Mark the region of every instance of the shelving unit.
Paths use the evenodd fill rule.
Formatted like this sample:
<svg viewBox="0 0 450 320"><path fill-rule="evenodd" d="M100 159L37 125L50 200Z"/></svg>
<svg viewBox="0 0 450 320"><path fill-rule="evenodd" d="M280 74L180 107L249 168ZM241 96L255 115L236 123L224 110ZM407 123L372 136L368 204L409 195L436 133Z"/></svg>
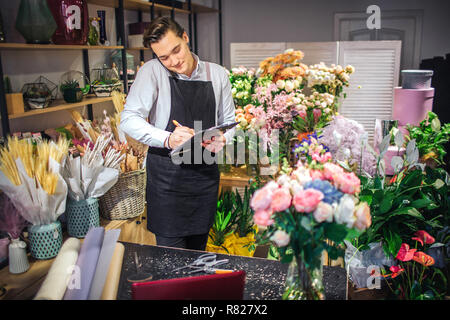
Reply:
<svg viewBox="0 0 450 320"><path fill-rule="evenodd" d="M106 50L123 49L123 46L101 46L79 45L56 45L52 44L44 45L35 44L17 43L0 43L0 50L5 50L9 49L14 50L20 49L21 50L67 50Z"/></svg>
<svg viewBox="0 0 450 320"><path fill-rule="evenodd" d="M88 4L93 4L101 6L115 8L117 36L118 43L124 44L119 46L100 46L78 45L40 45L20 43L0 43L0 52L4 50L81 50L83 57L83 71L89 79L89 50L121 50L122 58L122 70L127 70L126 50L140 51L140 61L144 60L144 52L150 50L149 48L140 47L134 48L127 48L125 29L124 10L133 10L138 11L138 21L142 22L142 12L150 12L150 18L153 19L157 16L169 14L174 19L176 14L189 14L189 37L193 40L194 46L193 51L198 54L197 35L197 14L206 13L217 13L219 20L219 30L220 64L222 64L222 37L221 14L221 0L218 0L218 9L207 7L193 3L189 0L183 4L183 8L175 8L173 0L171 6L159 4L149 0L87 0ZM93 119L92 105L113 100L110 98L102 98L90 97L84 98L82 102L73 104L64 103L62 100L54 101L51 106L44 109L28 111L20 114L8 115L5 96L5 90L3 82L3 68L2 59L0 54L0 84L0 113L2 124L3 138L10 134L9 120L75 108L86 105L88 108L88 118ZM124 93L128 94L128 79L127 72L123 72Z"/></svg>
<svg viewBox="0 0 450 320"><path fill-rule="evenodd" d="M82 101L75 103L66 103L63 99L55 100L49 107L42 109L37 109L18 114L8 115L9 119L14 119L32 116L37 115L54 112L64 110L68 110L87 105L91 105L100 103L105 102L112 101L112 97L97 97L92 95L85 97Z"/></svg>

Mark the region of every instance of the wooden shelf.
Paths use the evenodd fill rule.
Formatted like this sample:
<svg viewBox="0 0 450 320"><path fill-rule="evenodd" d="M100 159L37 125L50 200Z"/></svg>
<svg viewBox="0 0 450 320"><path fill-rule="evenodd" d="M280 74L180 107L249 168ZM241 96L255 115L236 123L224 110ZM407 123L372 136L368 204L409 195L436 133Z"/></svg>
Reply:
<svg viewBox="0 0 450 320"><path fill-rule="evenodd" d="M219 11L218 9L204 6L198 4L192 3L191 4L191 9L192 13L218 13ZM187 11L187 8L188 4L186 3L185 2L184 7Z"/></svg>
<svg viewBox="0 0 450 320"><path fill-rule="evenodd" d="M67 110L87 105L91 104L95 104L105 102L112 101L112 97L101 97L89 96L84 98L81 102L73 103L67 103L63 100L55 100L49 107L42 109L36 109L22 113L18 114L8 115L9 119L13 119L26 117L53 112L64 110Z"/></svg>
<svg viewBox="0 0 450 320"><path fill-rule="evenodd" d="M149 11L152 6L152 2L144 0L124 0L124 9L129 10L134 10ZM88 0L88 3L94 4L107 7L111 7L118 8L118 0ZM170 13L173 7L155 3L154 6L156 14L161 13ZM181 13L189 14L190 12L185 9L174 8L174 12Z"/></svg>
<svg viewBox="0 0 450 320"><path fill-rule="evenodd" d="M38 49L53 50L80 50L84 49L93 50L106 50L123 49L123 46L100 46L78 45L69 45L39 44L14 43L13 43L0 43L0 50L4 50L8 49L12 50L17 49L25 49L34 50Z"/></svg>
<svg viewBox="0 0 450 320"><path fill-rule="evenodd" d="M129 47L131 48L127 48L127 50L151 50L150 48L142 47Z"/></svg>
<svg viewBox="0 0 450 320"><path fill-rule="evenodd" d="M197 4L191 3L191 12L188 9L188 3L183 3L183 9L178 8L174 8L174 11L178 13L183 13L187 14L192 13L216 13L220 11L217 9L208 7ZM128 10L134 10L149 11L153 3L145 0L124 0L124 8ZM88 3L109 7L118 8L118 0L88 0ZM171 6L154 3L155 13L168 13L172 10Z"/></svg>

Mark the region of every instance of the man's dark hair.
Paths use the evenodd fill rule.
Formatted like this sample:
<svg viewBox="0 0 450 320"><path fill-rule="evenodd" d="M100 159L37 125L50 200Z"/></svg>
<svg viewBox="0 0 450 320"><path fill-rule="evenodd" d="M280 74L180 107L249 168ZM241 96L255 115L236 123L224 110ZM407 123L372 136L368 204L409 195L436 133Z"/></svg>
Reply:
<svg viewBox="0 0 450 320"><path fill-rule="evenodd" d="M143 42L145 47L150 48L150 44L160 41L163 36L170 30L174 32L176 36L181 38L184 32L184 30L177 22L172 19L168 17L159 17L153 20L152 20L148 28L144 31Z"/></svg>

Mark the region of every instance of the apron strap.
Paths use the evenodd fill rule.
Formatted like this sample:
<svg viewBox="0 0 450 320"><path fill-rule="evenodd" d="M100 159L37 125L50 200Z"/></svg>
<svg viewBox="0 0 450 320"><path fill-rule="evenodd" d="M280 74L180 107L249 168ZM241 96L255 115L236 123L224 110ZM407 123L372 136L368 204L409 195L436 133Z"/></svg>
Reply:
<svg viewBox="0 0 450 320"><path fill-rule="evenodd" d="M210 66L209 62L205 62L205 65L207 77L207 81L211 81L211 75Z"/></svg>

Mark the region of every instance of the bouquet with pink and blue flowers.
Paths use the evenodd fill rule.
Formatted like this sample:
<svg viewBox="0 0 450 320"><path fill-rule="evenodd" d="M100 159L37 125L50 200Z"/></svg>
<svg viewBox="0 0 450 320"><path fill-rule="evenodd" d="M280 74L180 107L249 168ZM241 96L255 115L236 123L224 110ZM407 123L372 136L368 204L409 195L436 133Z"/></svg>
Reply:
<svg viewBox="0 0 450 320"><path fill-rule="evenodd" d="M370 208L366 202L360 201L359 196L361 185L359 178L352 172L348 172L340 166L332 162L331 154L318 143L313 137L311 142L302 146L305 156L298 163L296 168L284 166L279 177L271 181L255 192L251 200L251 207L255 211L254 221L259 227L266 228L259 239L262 243L272 241L276 246L282 262L297 264L294 271L298 271L297 276L289 278L284 298L305 299L323 299L323 286L321 280L322 252L326 250L330 258L335 259L343 255L343 250L338 247L344 240L353 238L368 228L371 224Z"/></svg>

